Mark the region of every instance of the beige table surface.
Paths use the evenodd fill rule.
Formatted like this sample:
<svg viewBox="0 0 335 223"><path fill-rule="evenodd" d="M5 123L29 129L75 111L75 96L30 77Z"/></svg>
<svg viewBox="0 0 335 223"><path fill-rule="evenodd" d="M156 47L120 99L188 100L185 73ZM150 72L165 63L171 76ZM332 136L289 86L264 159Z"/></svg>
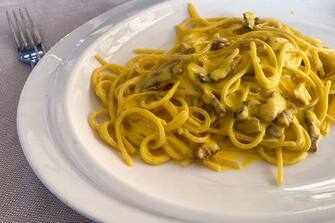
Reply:
<svg viewBox="0 0 335 223"><path fill-rule="evenodd" d="M48 191L35 175L26 160L22 151L19 141L16 128L16 112L20 93L27 78L30 72L30 66L21 63L17 61L11 36L8 27L5 15L5 11L15 9L21 7L27 7L30 12L33 19L41 31L46 43L49 48L65 35L80 25L107 10L126 1L127 0L0 0L0 223L58 222L91 222L69 208Z"/></svg>

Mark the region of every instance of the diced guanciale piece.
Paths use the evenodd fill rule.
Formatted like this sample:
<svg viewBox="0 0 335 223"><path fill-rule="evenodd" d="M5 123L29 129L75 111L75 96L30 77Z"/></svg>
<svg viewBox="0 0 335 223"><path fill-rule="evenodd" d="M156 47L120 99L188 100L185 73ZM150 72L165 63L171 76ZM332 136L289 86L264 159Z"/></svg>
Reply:
<svg viewBox="0 0 335 223"><path fill-rule="evenodd" d="M265 104L261 104L258 109L257 116L258 117L263 121L266 122L270 122L274 120L277 116L279 114L285 110L287 105L286 101L279 93L275 92L273 92L272 96L269 98L267 100Z"/></svg>
<svg viewBox="0 0 335 223"><path fill-rule="evenodd" d="M195 157L201 160L209 159L210 158L220 150L220 148L216 142L212 140L208 140L200 146L196 152Z"/></svg>
<svg viewBox="0 0 335 223"><path fill-rule="evenodd" d="M210 83L214 81L209 77L208 73L205 68L197 64L192 62L193 63L188 64L187 69L189 73L190 74L192 79L198 79L198 81L199 81L203 83ZM196 81L197 81L197 80L193 80Z"/></svg>
<svg viewBox="0 0 335 223"><path fill-rule="evenodd" d="M277 139L281 137L284 133L284 127L276 124L275 123L271 123L268 127L266 131L266 137L269 138L275 138Z"/></svg>
<svg viewBox="0 0 335 223"><path fill-rule="evenodd" d="M258 18L257 17L254 13L250 12L247 12L243 13L243 23L244 27L248 28L249 29L253 30L255 26L255 21L258 22Z"/></svg>
<svg viewBox="0 0 335 223"><path fill-rule="evenodd" d="M203 83L212 83L213 81L209 76L207 73L198 73L199 80Z"/></svg>
<svg viewBox="0 0 335 223"><path fill-rule="evenodd" d="M142 90L161 90L168 86L172 84L172 76L170 72L168 70L164 69L163 70L157 71L150 74L142 80L141 89Z"/></svg>
<svg viewBox="0 0 335 223"><path fill-rule="evenodd" d="M240 131L247 134L252 134L259 133L261 130L261 124L260 120L254 117L249 118L244 120L238 121L235 124L235 128Z"/></svg>
<svg viewBox="0 0 335 223"><path fill-rule="evenodd" d="M311 146L309 151L312 152L316 152L317 150L317 144L321 134L320 128L320 124L318 119L314 112L313 112L309 110L305 112L306 123L308 128L308 132L311 140Z"/></svg>
<svg viewBox="0 0 335 223"><path fill-rule="evenodd" d="M204 92L203 99L206 104L210 104L214 107L216 114L217 114L221 117L225 115L226 110L224 106L217 98L212 92L208 91L205 90Z"/></svg>
<svg viewBox="0 0 335 223"><path fill-rule="evenodd" d="M221 38L216 38L218 39L214 39L211 46L211 50L214 51L219 50L225 47L230 45L230 44L227 39Z"/></svg>
<svg viewBox="0 0 335 223"><path fill-rule="evenodd" d="M288 127L293 120L293 116L294 118L292 111L291 111L287 109L286 109L281 113L277 116L277 118L276 123L283 126Z"/></svg>
<svg viewBox="0 0 335 223"><path fill-rule="evenodd" d="M225 107L221 103L216 97L215 95L213 99L211 102L211 104L212 104L214 108L216 113L221 117L224 116L224 115L226 111Z"/></svg>
<svg viewBox="0 0 335 223"><path fill-rule="evenodd" d="M312 137L311 140L311 146L309 150L312 154L313 153L317 151L317 145L319 137Z"/></svg>
<svg viewBox="0 0 335 223"><path fill-rule="evenodd" d="M237 120L243 120L248 118L249 116L249 110L247 104L243 104L243 106L239 109L236 111L234 115Z"/></svg>
<svg viewBox="0 0 335 223"><path fill-rule="evenodd" d="M195 48L186 43L182 43L180 46L180 49L181 53L186 54L193 54L195 52Z"/></svg>

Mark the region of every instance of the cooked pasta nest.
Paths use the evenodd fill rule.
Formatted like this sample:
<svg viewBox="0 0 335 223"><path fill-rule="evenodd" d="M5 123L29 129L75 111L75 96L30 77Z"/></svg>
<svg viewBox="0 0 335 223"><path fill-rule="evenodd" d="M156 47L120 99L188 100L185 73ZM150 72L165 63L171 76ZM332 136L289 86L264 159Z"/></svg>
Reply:
<svg viewBox="0 0 335 223"><path fill-rule="evenodd" d="M286 24L274 19L259 18L253 13L247 12L240 18L202 18L191 3L188 8L190 16L176 26L176 36L173 48L169 50L139 49L135 50L138 55L130 60L127 65L111 64L100 56L95 56L101 65L92 73L92 88L102 103L101 107L89 115L89 123L103 141L119 152L126 164L132 165L134 156L140 156L147 164L156 165L173 160L185 166L193 161L219 171L229 168L239 169L247 165L245 161L257 157L277 166L278 173L277 182L280 186L283 181L283 166L297 163L303 160L312 152L316 151L320 137L327 134L335 114L335 101L333 83L335 79L335 54L333 50L323 46L322 42L305 35ZM248 158L241 161L241 157Z"/></svg>

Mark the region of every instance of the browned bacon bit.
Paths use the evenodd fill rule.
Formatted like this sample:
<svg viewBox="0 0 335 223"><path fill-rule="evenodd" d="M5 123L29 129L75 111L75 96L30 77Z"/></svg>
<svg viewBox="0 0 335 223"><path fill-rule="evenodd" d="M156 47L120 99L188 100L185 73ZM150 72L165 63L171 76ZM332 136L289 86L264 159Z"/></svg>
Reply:
<svg viewBox="0 0 335 223"><path fill-rule="evenodd" d="M213 40L211 47L212 52L213 51L218 50L230 45L230 44L227 39L222 38L218 38L218 39Z"/></svg>
<svg viewBox="0 0 335 223"><path fill-rule="evenodd" d="M247 134L252 134L259 133L261 130L261 124L260 120L254 117L251 117L246 119L238 121L235 124L235 128L240 131Z"/></svg>
<svg viewBox="0 0 335 223"><path fill-rule="evenodd" d="M249 116L249 112L248 107L246 102L244 103L243 103L242 107L237 110L234 114L234 118L236 118L238 120L243 120L248 118Z"/></svg>
<svg viewBox="0 0 335 223"><path fill-rule="evenodd" d="M318 140L321 134L319 126L320 125L319 121L314 112L308 110L305 112L306 122L307 126L309 131L308 131L310 138L311 142L311 146L310 147L309 152L316 152L317 150L317 146Z"/></svg>
<svg viewBox="0 0 335 223"><path fill-rule="evenodd" d="M251 12L245 12L247 13L243 13L243 21L244 27L250 30L253 30L255 25L255 19L257 18L255 14Z"/></svg>
<svg viewBox="0 0 335 223"><path fill-rule="evenodd" d="M284 133L284 127L281 126L274 123L271 123L266 130L266 134L265 137L268 138L275 138L279 139Z"/></svg>
<svg viewBox="0 0 335 223"><path fill-rule="evenodd" d="M211 103L213 106L215 110L215 112L220 116L218 117L223 117L226 111L225 107L224 107L216 97L214 97Z"/></svg>
<svg viewBox="0 0 335 223"><path fill-rule="evenodd" d="M203 65L204 67L204 63L202 61L198 60L197 60L194 62L198 65L202 67Z"/></svg>
<svg viewBox="0 0 335 223"><path fill-rule="evenodd" d="M308 133L311 140L311 146L308 151L311 152L316 152L317 150L317 145L319 138L321 134L320 128L320 124L318 119L314 112L307 110L305 113L306 122L308 130Z"/></svg>
<svg viewBox="0 0 335 223"><path fill-rule="evenodd" d="M198 73L198 75L200 82L205 83L212 83L213 81L209 76L208 74L202 73Z"/></svg>
<svg viewBox="0 0 335 223"><path fill-rule="evenodd" d="M142 80L141 86L141 90L159 90L163 89L172 83L171 79L172 77L171 73L164 69L164 70L154 72L150 74Z"/></svg>
<svg viewBox="0 0 335 223"><path fill-rule="evenodd" d="M189 45L190 44L183 43L180 45L180 49L181 53L186 54L193 54L195 52L195 48Z"/></svg>
<svg viewBox="0 0 335 223"><path fill-rule="evenodd" d="M215 112L219 117L223 117L226 112L226 110L224 106L214 94L210 92L206 92L206 90L203 95L203 99L206 104L211 104L213 107Z"/></svg>
<svg viewBox="0 0 335 223"><path fill-rule="evenodd" d="M196 51L195 50L194 48L188 48L184 50L181 52L184 54L192 54Z"/></svg>
<svg viewBox="0 0 335 223"><path fill-rule="evenodd" d="M309 151L310 152L315 153L317 151L317 147L318 137L311 137L311 145Z"/></svg>
<svg viewBox="0 0 335 223"><path fill-rule="evenodd" d="M200 146L196 152L195 157L201 160L209 159L210 158L220 150L220 148L216 142L212 140L208 140Z"/></svg>
<svg viewBox="0 0 335 223"><path fill-rule="evenodd" d="M294 117L292 111L291 111L287 109L286 108L283 112L278 115L276 119L276 123L283 126L288 127L293 120Z"/></svg>

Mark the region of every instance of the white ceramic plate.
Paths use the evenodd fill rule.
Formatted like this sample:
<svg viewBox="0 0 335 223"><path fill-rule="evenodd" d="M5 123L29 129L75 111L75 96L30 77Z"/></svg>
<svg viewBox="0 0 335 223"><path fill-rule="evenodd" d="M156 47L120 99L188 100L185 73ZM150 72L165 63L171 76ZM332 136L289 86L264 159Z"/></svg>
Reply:
<svg viewBox="0 0 335 223"><path fill-rule="evenodd" d="M277 187L274 182L275 168L264 163L259 162L244 170L219 173L194 165L186 168L182 168L172 163L156 167L149 166L140 161L136 162L133 168L127 167L120 158L119 154L111 150L94 135L87 122L87 116L99 105L90 88L90 78L92 70L99 65L93 57L98 53L106 57L114 63L125 63L132 55L132 50L139 47L158 48L169 48L173 41L175 25L187 17L187 1L163 1L137 0L111 10L83 25L63 39L48 53L32 72L22 92L18 110L18 132L24 152L34 171L45 185L61 200L79 212L94 220L104 222L271 222L325 222L335 217L335 150L334 130L327 137L323 139L318 152L299 165L290 166L284 169L285 183L283 187ZM306 33L321 39L329 46L335 47L335 28L335 3L330 0L324 1L320 4L316 1L268 1L192 0L204 17L227 16L239 16L245 11L254 11L258 16L279 18Z"/></svg>

